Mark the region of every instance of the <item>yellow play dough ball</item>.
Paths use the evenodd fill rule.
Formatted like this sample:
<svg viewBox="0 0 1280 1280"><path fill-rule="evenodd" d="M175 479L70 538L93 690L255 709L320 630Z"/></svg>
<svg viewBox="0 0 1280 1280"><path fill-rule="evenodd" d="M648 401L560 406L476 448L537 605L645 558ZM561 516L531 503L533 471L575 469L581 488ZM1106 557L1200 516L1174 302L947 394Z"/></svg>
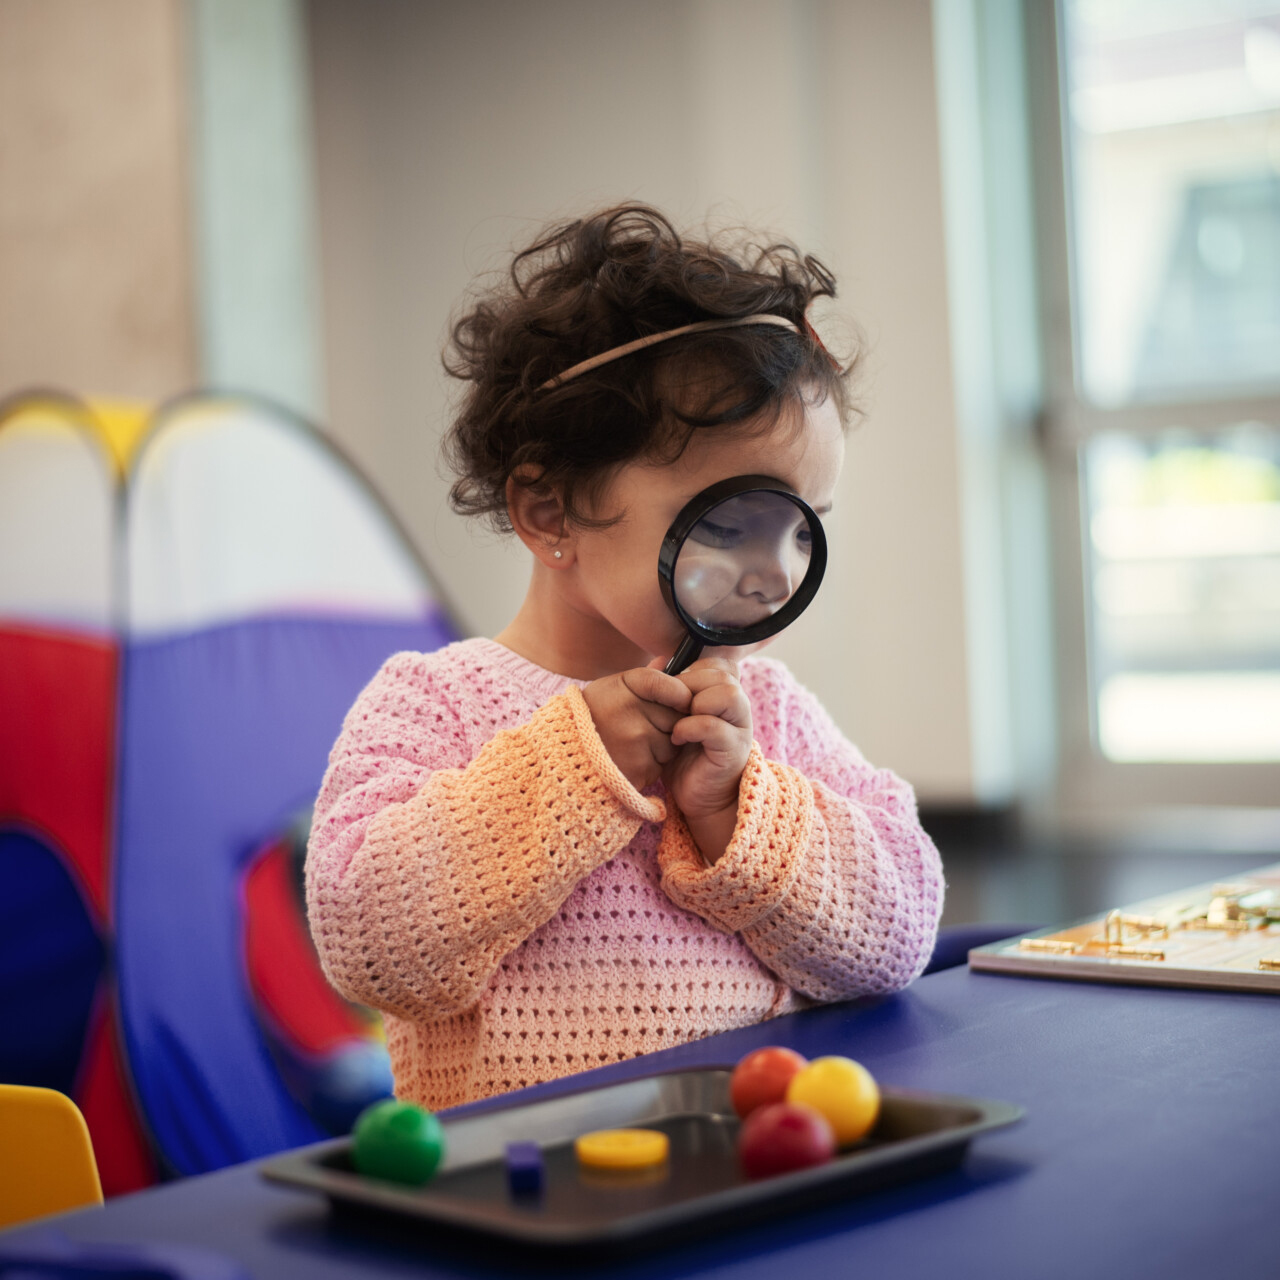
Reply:
<svg viewBox="0 0 1280 1280"><path fill-rule="evenodd" d="M584 1135L575 1140L575 1151L578 1159L583 1165L594 1168L635 1169L659 1164L667 1159L669 1147L668 1135L658 1131L643 1129L616 1129L596 1131Z"/></svg>
<svg viewBox="0 0 1280 1280"><path fill-rule="evenodd" d="M786 1102L807 1105L820 1112L832 1126L838 1146L847 1146L865 1137L875 1124L880 1108L879 1089L869 1071L858 1062L842 1056L826 1056L814 1060L795 1074L787 1087Z"/></svg>

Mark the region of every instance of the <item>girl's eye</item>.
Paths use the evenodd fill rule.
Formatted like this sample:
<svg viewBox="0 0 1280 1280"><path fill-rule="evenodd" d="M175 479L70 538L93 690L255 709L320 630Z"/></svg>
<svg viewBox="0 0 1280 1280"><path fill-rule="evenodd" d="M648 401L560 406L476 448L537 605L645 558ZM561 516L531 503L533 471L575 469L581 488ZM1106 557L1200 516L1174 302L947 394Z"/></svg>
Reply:
<svg viewBox="0 0 1280 1280"><path fill-rule="evenodd" d="M704 545L721 548L735 546L742 539L742 531L736 527L721 525L704 518L694 528L690 536L696 541Z"/></svg>
<svg viewBox="0 0 1280 1280"><path fill-rule="evenodd" d="M810 554L812 547L812 533L807 525L797 531L796 540L798 547L806 554Z"/></svg>

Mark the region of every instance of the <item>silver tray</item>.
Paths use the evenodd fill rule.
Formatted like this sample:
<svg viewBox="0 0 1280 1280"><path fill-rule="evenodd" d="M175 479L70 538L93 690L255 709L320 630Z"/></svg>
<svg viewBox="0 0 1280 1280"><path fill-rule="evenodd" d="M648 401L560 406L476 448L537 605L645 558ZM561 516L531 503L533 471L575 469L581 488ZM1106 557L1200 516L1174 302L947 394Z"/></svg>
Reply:
<svg viewBox="0 0 1280 1280"><path fill-rule="evenodd" d="M1002 1102L883 1088L880 1118L869 1139L820 1166L754 1182L741 1173L735 1150L739 1123L728 1098L731 1068L711 1068L654 1075L453 1119L443 1118L447 1157L431 1182L418 1189L360 1176L352 1169L349 1138L298 1150L264 1163L262 1173L268 1180L322 1192L338 1207L374 1210L434 1228L445 1227L521 1244L574 1248L673 1235L747 1212L754 1216L873 1190L958 1166L974 1136L1018 1121L1024 1108ZM624 1173L583 1169L577 1162L572 1141L585 1132L624 1126L664 1130L670 1141L670 1159L659 1169ZM504 1147L513 1140L538 1142L545 1161L544 1190L537 1197L513 1196L507 1188Z"/></svg>

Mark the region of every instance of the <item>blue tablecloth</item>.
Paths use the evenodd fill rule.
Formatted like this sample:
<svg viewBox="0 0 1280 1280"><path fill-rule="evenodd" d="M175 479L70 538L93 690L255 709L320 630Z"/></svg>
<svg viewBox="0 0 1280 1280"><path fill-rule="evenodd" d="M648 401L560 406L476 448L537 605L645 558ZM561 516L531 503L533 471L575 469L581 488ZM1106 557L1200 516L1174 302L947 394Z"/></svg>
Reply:
<svg viewBox="0 0 1280 1280"><path fill-rule="evenodd" d="M805 1278L838 1275L1043 1280L1105 1276L1126 1280L1280 1275L1280 1001L1273 996L1100 985L977 974L958 967L922 979L901 996L813 1010L527 1091L539 1097L673 1067L725 1063L764 1043L786 1043L809 1056L838 1052L860 1059L887 1085L1012 1101L1028 1108L1021 1124L978 1139L961 1169L893 1190L731 1230L647 1255L573 1267L573 1275ZM250 1164L159 1188L55 1221L74 1240L179 1242L219 1250L261 1280L564 1274L563 1261L434 1239L429 1231L391 1232L333 1217L321 1198L263 1183L256 1165Z"/></svg>

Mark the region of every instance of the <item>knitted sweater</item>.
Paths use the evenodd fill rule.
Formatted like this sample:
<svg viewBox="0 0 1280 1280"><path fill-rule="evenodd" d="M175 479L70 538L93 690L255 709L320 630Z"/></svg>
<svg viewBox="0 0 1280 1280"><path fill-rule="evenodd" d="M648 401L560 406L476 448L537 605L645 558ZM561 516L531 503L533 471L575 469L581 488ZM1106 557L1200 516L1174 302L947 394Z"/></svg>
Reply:
<svg viewBox="0 0 1280 1280"><path fill-rule="evenodd" d="M347 997L383 1010L398 1096L435 1110L750 1024L805 1005L900 989L921 971L931 952L944 891L938 854L918 822L912 790L892 773L871 768L810 694L776 661L751 656L739 664L756 737L741 783L737 825L725 854L709 867L659 783L643 796L622 775L599 739L578 682L540 669L493 641L474 638L433 653L394 655L361 694L344 722L317 803L307 862L309 923L328 979Z"/></svg>

